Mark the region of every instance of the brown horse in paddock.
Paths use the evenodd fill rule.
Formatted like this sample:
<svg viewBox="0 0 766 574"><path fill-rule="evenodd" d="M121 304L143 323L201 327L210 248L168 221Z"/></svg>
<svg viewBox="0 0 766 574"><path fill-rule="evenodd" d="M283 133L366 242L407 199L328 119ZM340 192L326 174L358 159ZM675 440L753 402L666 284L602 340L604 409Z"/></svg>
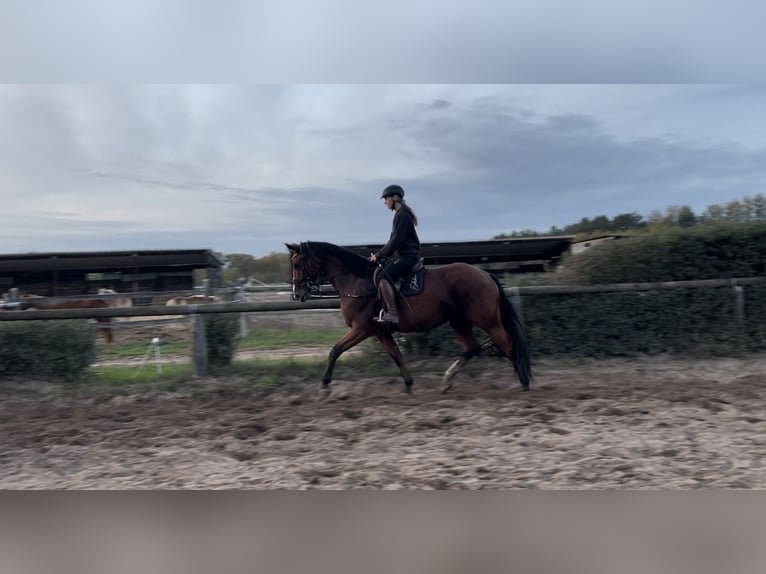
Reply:
<svg viewBox="0 0 766 574"><path fill-rule="evenodd" d="M351 330L331 348L327 367L322 380L322 388L328 392L335 364L342 353L372 336L379 341L400 369L406 392L410 392L413 380L401 352L392 335L392 329L404 332L425 332L448 322L463 352L444 374L441 391L446 392L452 386L451 379L471 358L494 346L511 361L523 390L528 390L532 377L529 353L524 326L496 278L482 269L463 263L455 263L424 271L421 293L404 297L397 293L400 322L393 328L373 320L381 305L372 281L376 264L344 248L326 242L303 242L299 244L286 244L291 258L293 295L304 302L311 287L321 281L330 281L340 297L341 314ZM490 335L490 340L481 345L477 342L472 330L474 324Z"/></svg>
<svg viewBox="0 0 766 574"><path fill-rule="evenodd" d="M20 307L22 310L31 309L43 310L66 309L84 309L111 308L128 306L132 306L132 299L127 297L121 298L106 298L102 299L90 298L86 299L54 298L45 297L29 294L20 297ZM105 343L110 345L113 341L113 334L110 326L104 326L99 329ZM111 323L112 317L100 317L95 319L99 323L106 324ZM99 289L98 294L117 294L117 292L109 289Z"/></svg>

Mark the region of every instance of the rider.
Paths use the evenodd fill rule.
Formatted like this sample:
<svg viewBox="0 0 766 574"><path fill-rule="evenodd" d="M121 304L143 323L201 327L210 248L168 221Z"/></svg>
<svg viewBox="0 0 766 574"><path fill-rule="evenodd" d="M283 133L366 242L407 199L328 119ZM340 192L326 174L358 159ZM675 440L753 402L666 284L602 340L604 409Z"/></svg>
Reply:
<svg viewBox="0 0 766 574"><path fill-rule="evenodd" d="M385 200L386 207L394 212L391 235L388 242L376 253L370 255L369 260L377 263L382 259L389 259L383 266L382 271L377 274L377 282L387 308L387 312L382 317L381 321L398 325L399 319L393 286L393 282L409 271L419 260L421 256L421 250L420 241L416 232L417 218L414 212L404 201L404 191L402 187L394 184L386 187L380 198Z"/></svg>

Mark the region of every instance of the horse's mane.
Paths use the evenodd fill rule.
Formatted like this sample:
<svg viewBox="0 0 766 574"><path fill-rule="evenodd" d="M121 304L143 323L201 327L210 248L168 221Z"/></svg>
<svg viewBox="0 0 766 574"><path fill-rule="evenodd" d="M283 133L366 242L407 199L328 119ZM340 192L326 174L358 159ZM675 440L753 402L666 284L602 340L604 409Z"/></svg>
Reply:
<svg viewBox="0 0 766 574"><path fill-rule="evenodd" d="M308 241L301 243L301 249L320 258L324 256L336 258L350 272L360 277L371 277L376 265L363 257L349 250L331 243L323 242Z"/></svg>

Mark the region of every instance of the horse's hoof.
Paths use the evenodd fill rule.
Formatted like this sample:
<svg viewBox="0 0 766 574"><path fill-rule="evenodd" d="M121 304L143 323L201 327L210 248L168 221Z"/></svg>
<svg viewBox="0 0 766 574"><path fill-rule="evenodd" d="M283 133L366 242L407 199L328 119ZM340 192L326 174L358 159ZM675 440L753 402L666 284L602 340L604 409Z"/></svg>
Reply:
<svg viewBox="0 0 766 574"><path fill-rule="evenodd" d="M332 390L330 385L324 385L319 388L318 393L317 393L320 400L322 400L328 398L331 394Z"/></svg>
<svg viewBox="0 0 766 574"><path fill-rule="evenodd" d="M412 392L412 387L410 386L405 385L403 392L406 394L411 394Z"/></svg>
<svg viewBox="0 0 766 574"><path fill-rule="evenodd" d="M452 383L448 383L448 384L443 385L441 389L441 393L443 394L447 393L451 389L453 385Z"/></svg>

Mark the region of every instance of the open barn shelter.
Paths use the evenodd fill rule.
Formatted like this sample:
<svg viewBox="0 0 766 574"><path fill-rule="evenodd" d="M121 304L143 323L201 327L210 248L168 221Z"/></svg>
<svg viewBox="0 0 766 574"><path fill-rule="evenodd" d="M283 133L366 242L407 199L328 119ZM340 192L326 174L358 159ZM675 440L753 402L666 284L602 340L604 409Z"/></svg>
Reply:
<svg viewBox="0 0 766 574"><path fill-rule="evenodd" d="M0 254L0 292L6 292L13 288L18 289L19 293L46 296L65 296L96 293L100 287L122 292L142 292L191 290L200 274L206 279L211 287L220 287L222 271L225 261L222 255L209 249L188 249L184 250L158 250Z"/></svg>
<svg viewBox="0 0 766 574"><path fill-rule="evenodd" d="M463 262L475 265L500 276L519 273L542 272L549 271L555 268L564 253L569 253L574 236L564 235L498 239L479 241L424 243L420 244L425 266L437 266L457 262ZM347 249L366 257L380 249L383 244L370 244L366 245L346 245Z"/></svg>

